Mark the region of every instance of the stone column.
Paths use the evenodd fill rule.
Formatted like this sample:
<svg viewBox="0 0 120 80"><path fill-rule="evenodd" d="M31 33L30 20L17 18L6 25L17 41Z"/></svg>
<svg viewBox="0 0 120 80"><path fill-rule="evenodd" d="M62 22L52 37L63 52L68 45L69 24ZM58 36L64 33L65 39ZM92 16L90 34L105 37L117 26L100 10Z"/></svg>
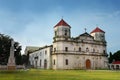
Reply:
<svg viewBox="0 0 120 80"><path fill-rule="evenodd" d="M15 70L16 68L15 60L14 53L14 40L11 40L10 55L8 61L8 62L7 66L8 70Z"/></svg>

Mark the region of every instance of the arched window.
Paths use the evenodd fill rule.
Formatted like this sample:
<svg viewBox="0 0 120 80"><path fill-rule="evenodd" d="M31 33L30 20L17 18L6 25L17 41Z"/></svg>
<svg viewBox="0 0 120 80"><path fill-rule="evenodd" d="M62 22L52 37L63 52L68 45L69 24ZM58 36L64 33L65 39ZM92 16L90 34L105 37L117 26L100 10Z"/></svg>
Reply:
<svg viewBox="0 0 120 80"><path fill-rule="evenodd" d="M56 50L56 48L54 48L54 53Z"/></svg>
<svg viewBox="0 0 120 80"><path fill-rule="evenodd" d="M53 65L55 65L55 58L53 61Z"/></svg>
<svg viewBox="0 0 120 80"><path fill-rule="evenodd" d="M79 47L79 51L81 51L81 47Z"/></svg>
<svg viewBox="0 0 120 80"><path fill-rule="evenodd" d="M66 65L68 65L68 59L66 59L65 62Z"/></svg>
<svg viewBox="0 0 120 80"><path fill-rule="evenodd" d="M95 49L93 49L93 52L95 52Z"/></svg>
<svg viewBox="0 0 120 80"><path fill-rule="evenodd" d="M46 70L47 66L47 61L48 60L44 59L44 67Z"/></svg>
<svg viewBox="0 0 120 80"><path fill-rule="evenodd" d="M45 55L47 55L47 51L45 49Z"/></svg>
<svg viewBox="0 0 120 80"><path fill-rule="evenodd" d="M87 53L89 50L87 46L86 51Z"/></svg>
<svg viewBox="0 0 120 80"><path fill-rule="evenodd" d="M40 53L40 57L42 55L41 51Z"/></svg>
<svg viewBox="0 0 120 80"><path fill-rule="evenodd" d="M57 35L57 31L55 31L55 38Z"/></svg>
<svg viewBox="0 0 120 80"><path fill-rule="evenodd" d="M41 64L42 60L40 58L40 66L41 68Z"/></svg>
<svg viewBox="0 0 120 80"><path fill-rule="evenodd" d="M106 54L106 52L107 51L103 50L103 53Z"/></svg>
<svg viewBox="0 0 120 80"><path fill-rule="evenodd" d="M68 51L68 47L65 47L65 51L67 52Z"/></svg>

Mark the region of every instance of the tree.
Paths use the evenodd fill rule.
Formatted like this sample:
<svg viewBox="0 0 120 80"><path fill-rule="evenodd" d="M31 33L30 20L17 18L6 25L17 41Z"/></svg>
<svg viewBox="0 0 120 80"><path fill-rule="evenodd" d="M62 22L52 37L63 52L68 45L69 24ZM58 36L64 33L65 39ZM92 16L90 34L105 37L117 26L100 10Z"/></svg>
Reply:
<svg viewBox="0 0 120 80"><path fill-rule="evenodd" d="M22 64L21 61L22 58L21 53L21 49L22 51L21 46L20 47L18 42L15 42L14 46L15 48L15 54L14 52L16 64Z"/></svg>
<svg viewBox="0 0 120 80"><path fill-rule="evenodd" d="M108 59L110 64L111 63L113 62L113 56L111 52L110 51Z"/></svg>
<svg viewBox="0 0 120 80"><path fill-rule="evenodd" d="M120 61L120 50L119 50L113 54L112 55L111 51L108 58L110 64L111 63L114 61Z"/></svg>
<svg viewBox="0 0 120 80"><path fill-rule="evenodd" d="M30 65L29 58L29 53L26 55L22 55L22 64L23 64L27 67L31 66Z"/></svg>
<svg viewBox="0 0 120 80"><path fill-rule="evenodd" d="M116 52L113 54L113 59L116 61L120 61L120 50Z"/></svg>
<svg viewBox="0 0 120 80"><path fill-rule="evenodd" d="M12 38L10 36L2 34L0 34L0 65L6 65L7 64L10 53L11 42ZM16 64L21 64L21 45L20 47L18 42L15 42L14 46L15 48L15 54L14 55L16 60Z"/></svg>

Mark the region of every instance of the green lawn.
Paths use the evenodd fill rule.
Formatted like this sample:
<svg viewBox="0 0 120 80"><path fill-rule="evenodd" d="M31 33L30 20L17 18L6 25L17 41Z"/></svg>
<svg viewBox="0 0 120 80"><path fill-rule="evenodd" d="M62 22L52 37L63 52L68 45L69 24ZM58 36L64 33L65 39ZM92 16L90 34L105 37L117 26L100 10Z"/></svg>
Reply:
<svg viewBox="0 0 120 80"><path fill-rule="evenodd" d="M32 70L24 71L18 71L12 72L0 71L0 80L120 80L120 71L103 70L46 70L34 69L30 69Z"/></svg>

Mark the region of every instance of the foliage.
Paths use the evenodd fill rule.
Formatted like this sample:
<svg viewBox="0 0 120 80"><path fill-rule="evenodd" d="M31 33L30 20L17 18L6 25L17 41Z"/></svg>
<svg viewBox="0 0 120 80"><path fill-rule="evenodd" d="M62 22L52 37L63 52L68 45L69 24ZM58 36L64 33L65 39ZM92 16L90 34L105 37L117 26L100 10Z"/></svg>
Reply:
<svg viewBox="0 0 120 80"><path fill-rule="evenodd" d="M120 50L116 52L115 52L113 56L114 60L116 61L120 61Z"/></svg>
<svg viewBox="0 0 120 80"><path fill-rule="evenodd" d="M12 73L5 71L7 72L0 72L0 80L119 80L120 71L116 71L102 70L44 70L36 69L32 69L27 71L22 71L10 72Z"/></svg>
<svg viewBox="0 0 120 80"><path fill-rule="evenodd" d="M2 34L0 34L0 65L6 65L7 64L10 53L11 42L12 38L10 36ZM14 56L15 54L16 64L21 64L21 52L20 54L21 50L21 45L20 47L18 42L15 42L14 46L15 50L15 52Z"/></svg>
<svg viewBox="0 0 120 80"><path fill-rule="evenodd" d="M111 52L110 51L108 59L110 64L111 63L113 62L113 56Z"/></svg>
<svg viewBox="0 0 120 80"><path fill-rule="evenodd" d="M114 61L120 61L120 50L119 50L113 54L110 52L109 55L108 60L109 58L109 63L112 63Z"/></svg>
<svg viewBox="0 0 120 80"><path fill-rule="evenodd" d="M9 37L9 36L2 34L0 34L0 64L6 64L8 60L10 49L10 42L12 38Z"/></svg>
<svg viewBox="0 0 120 80"><path fill-rule="evenodd" d="M22 55L22 64L24 64L27 68L29 65L29 54L25 55Z"/></svg>

